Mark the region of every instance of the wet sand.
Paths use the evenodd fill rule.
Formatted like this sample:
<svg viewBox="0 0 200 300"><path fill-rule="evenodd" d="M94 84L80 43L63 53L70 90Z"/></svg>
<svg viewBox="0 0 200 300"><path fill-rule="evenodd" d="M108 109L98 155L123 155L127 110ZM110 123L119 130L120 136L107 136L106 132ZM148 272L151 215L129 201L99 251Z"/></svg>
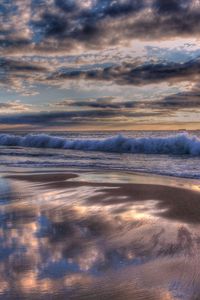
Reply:
<svg viewBox="0 0 200 300"><path fill-rule="evenodd" d="M156 299L200 299L200 181L153 176L145 174L134 174L111 172L75 172L67 173L55 171L47 173L17 172L3 173L0 182L0 299L118 299L123 300Z"/></svg>

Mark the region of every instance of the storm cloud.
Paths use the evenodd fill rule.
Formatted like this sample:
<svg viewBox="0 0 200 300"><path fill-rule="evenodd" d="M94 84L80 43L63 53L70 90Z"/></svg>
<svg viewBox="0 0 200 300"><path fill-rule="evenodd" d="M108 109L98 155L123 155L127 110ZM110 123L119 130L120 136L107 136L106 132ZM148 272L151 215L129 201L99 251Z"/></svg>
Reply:
<svg viewBox="0 0 200 300"><path fill-rule="evenodd" d="M130 41L135 38L144 39L165 39L171 37L178 36L183 37L191 35L198 37L200 30L200 6L198 1L182 0L126 0L122 1L106 0L87 1L73 0L38 1L34 0L27 0L25 1L15 0L8 1L3 1L0 8L1 16L2 14L0 47L2 53L9 51L13 53L17 51L29 52L56 52L68 50L75 51L80 47L87 49L102 49L110 45L116 45Z"/></svg>

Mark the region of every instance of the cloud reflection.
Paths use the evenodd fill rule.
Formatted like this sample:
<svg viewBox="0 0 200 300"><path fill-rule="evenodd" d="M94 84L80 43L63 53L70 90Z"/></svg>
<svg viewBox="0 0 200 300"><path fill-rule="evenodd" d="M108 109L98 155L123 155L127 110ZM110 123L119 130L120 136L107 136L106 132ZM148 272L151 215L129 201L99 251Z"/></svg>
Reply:
<svg viewBox="0 0 200 300"><path fill-rule="evenodd" d="M169 201L173 193L181 201L181 205L190 199L191 214L199 210L196 205L199 198L199 193L186 189L157 185L155 190L153 185L117 183L97 183L90 181L79 181L77 175L65 175L60 174L44 175L10 176L10 182L12 189L8 202L0 207L0 239L1 243L0 262L0 278L1 286L0 297L11 297L8 299L23 299L32 295L33 299L44 298L50 295L55 299L57 293L62 300L67 294L69 299L81 299L85 297L92 299L93 295L100 296L104 299L139 299L174 299L176 292L186 293L186 284L190 285L196 270L195 265L198 259L199 243L199 220L194 217L194 222L186 218L183 210L178 214L174 204ZM198 291L199 280L197 276L196 282L191 286L191 293ZM181 275L186 265L190 272L186 272L185 279ZM151 289L144 287L141 282L153 285ZM178 286L173 287L173 280L179 280ZM177 199L177 205L180 210L180 205Z"/></svg>

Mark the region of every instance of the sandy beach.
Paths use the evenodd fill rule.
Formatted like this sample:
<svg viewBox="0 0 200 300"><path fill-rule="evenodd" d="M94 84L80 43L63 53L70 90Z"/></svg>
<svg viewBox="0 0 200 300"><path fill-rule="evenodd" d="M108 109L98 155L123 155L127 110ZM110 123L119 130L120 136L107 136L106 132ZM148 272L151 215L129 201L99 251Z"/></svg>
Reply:
<svg viewBox="0 0 200 300"><path fill-rule="evenodd" d="M200 300L200 74L200 0L0 0L0 300Z"/></svg>
<svg viewBox="0 0 200 300"><path fill-rule="evenodd" d="M200 245L200 185L199 181L132 173L102 172L75 172L53 171L47 172L8 172L3 174L1 179L0 216L1 227L0 234L1 251L0 256L0 299L145 299L200 299L200 277L199 273L200 261L199 251Z"/></svg>

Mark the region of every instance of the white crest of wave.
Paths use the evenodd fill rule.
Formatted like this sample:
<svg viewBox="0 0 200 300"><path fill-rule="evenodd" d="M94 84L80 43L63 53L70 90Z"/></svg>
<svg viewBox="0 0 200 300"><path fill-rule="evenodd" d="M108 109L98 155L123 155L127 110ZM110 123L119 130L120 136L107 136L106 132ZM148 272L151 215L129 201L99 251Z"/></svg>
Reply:
<svg viewBox="0 0 200 300"><path fill-rule="evenodd" d="M186 154L196 156L200 155L200 140L198 137L191 135L187 133L183 133L179 134L173 135L166 137L153 137L133 138L129 138L122 135L118 135L111 138L97 140L93 139L84 140L78 139L73 140L46 134L30 134L23 136L4 134L0 134L0 145L5 146L19 146L23 147L46 148L75 149L73 150L94 151L113 152L124 153L133 153L156 154L172 154L181 155Z"/></svg>

